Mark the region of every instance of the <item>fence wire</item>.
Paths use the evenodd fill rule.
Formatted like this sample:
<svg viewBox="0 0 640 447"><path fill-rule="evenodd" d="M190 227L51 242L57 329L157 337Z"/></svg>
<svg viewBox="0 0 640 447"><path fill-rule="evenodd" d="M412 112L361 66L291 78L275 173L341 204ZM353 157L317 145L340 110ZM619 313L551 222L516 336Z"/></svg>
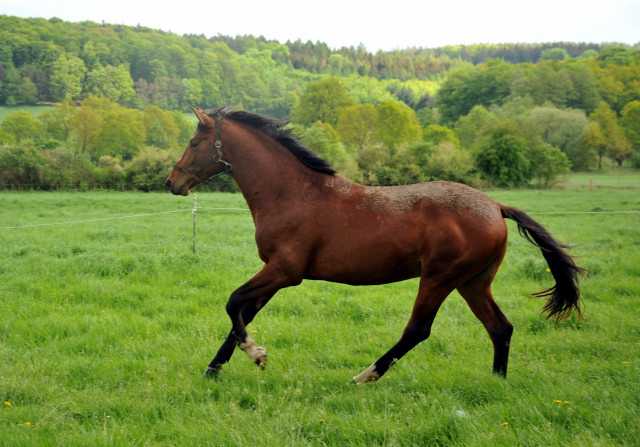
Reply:
<svg viewBox="0 0 640 447"><path fill-rule="evenodd" d="M195 208L176 210L121 216L71 221L49 223L31 224L11 226L1 226L0 230L18 229L53 226L78 224L118 220L124 219L137 218L176 213L187 212L191 212L203 210L222 211L251 211L247 208L231 208L198 207ZM532 215L586 215L593 214L597 215L610 214L639 214L640 210L630 210L626 211L580 211L542 212L532 211L526 213Z"/></svg>

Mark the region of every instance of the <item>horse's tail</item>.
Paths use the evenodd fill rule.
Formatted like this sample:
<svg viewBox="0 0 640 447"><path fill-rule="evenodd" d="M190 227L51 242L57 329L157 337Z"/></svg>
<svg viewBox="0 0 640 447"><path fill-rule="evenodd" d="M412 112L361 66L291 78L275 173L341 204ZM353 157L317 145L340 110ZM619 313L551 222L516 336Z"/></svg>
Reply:
<svg viewBox="0 0 640 447"><path fill-rule="evenodd" d="M570 246L561 244L553 238L547 230L524 212L518 209L501 205L502 217L516 221L520 235L540 249L556 282L554 286L534 294L539 297L547 297L547 301L541 312L549 312L547 319L554 317L557 323L564 320L575 310L579 318L582 318L580 303L580 293L578 281L578 276L587 272L582 268L577 266L572 257L564 250Z"/></svg>

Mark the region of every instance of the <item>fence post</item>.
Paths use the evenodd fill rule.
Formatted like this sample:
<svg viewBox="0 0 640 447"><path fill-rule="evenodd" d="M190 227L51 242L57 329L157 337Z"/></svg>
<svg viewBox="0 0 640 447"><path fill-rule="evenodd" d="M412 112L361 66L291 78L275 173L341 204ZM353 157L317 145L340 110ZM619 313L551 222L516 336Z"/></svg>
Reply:
<svg viewBox="0 0 640 447"><path fill-rule="evenodd" d="M196 221L197 201L197 196L194 192L193 209L192 211L193 215L193 252L195 255L196 251Z"/></svg>

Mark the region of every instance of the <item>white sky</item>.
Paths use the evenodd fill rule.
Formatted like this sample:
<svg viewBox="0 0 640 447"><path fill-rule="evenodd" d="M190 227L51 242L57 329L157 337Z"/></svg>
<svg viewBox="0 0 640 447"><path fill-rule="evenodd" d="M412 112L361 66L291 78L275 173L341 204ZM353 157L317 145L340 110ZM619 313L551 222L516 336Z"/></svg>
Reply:
<svg viewBox="0 0 640 447"><path fill-rule="evenodd" d="M560 41L601 43L605 42L640 43L640 0L472 0L384 0L319 0L312 2L301 0L210 0L206 1L142 0L0 0L0 14L24 17L60 18L66 21L77 22L86 20L134 26L138 24L179 34L194 33L211 37L219 34L232 36L250 34L284 42L296 39L326 42L331 48L363 44L370 52L416 47L432 48L447 45L486 43L535 43Z"/></svg>

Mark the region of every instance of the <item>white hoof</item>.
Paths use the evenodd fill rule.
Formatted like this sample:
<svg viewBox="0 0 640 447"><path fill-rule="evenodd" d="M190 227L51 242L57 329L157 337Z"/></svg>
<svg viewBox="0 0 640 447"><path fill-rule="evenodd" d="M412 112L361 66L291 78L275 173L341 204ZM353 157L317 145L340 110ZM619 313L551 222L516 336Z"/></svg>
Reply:
<svg viewBox="0 0 640 447"><path fill-rule="evenodd" d="M354 377L353 376L353 381L357 384L363 385L368 382L374 382L378 380L380 376L375 370L375 364L373 364L360 374Z"/></svg>
<svg viewBox="0 0 640 447"><path fill-rule="evenodd" d="M255 342L251 337L247 336L245 343L239 344L239 348L243 350L255 364L257 364L261 369L265 369L267 357L266 348L259 346L257 346Z"/></svg>

